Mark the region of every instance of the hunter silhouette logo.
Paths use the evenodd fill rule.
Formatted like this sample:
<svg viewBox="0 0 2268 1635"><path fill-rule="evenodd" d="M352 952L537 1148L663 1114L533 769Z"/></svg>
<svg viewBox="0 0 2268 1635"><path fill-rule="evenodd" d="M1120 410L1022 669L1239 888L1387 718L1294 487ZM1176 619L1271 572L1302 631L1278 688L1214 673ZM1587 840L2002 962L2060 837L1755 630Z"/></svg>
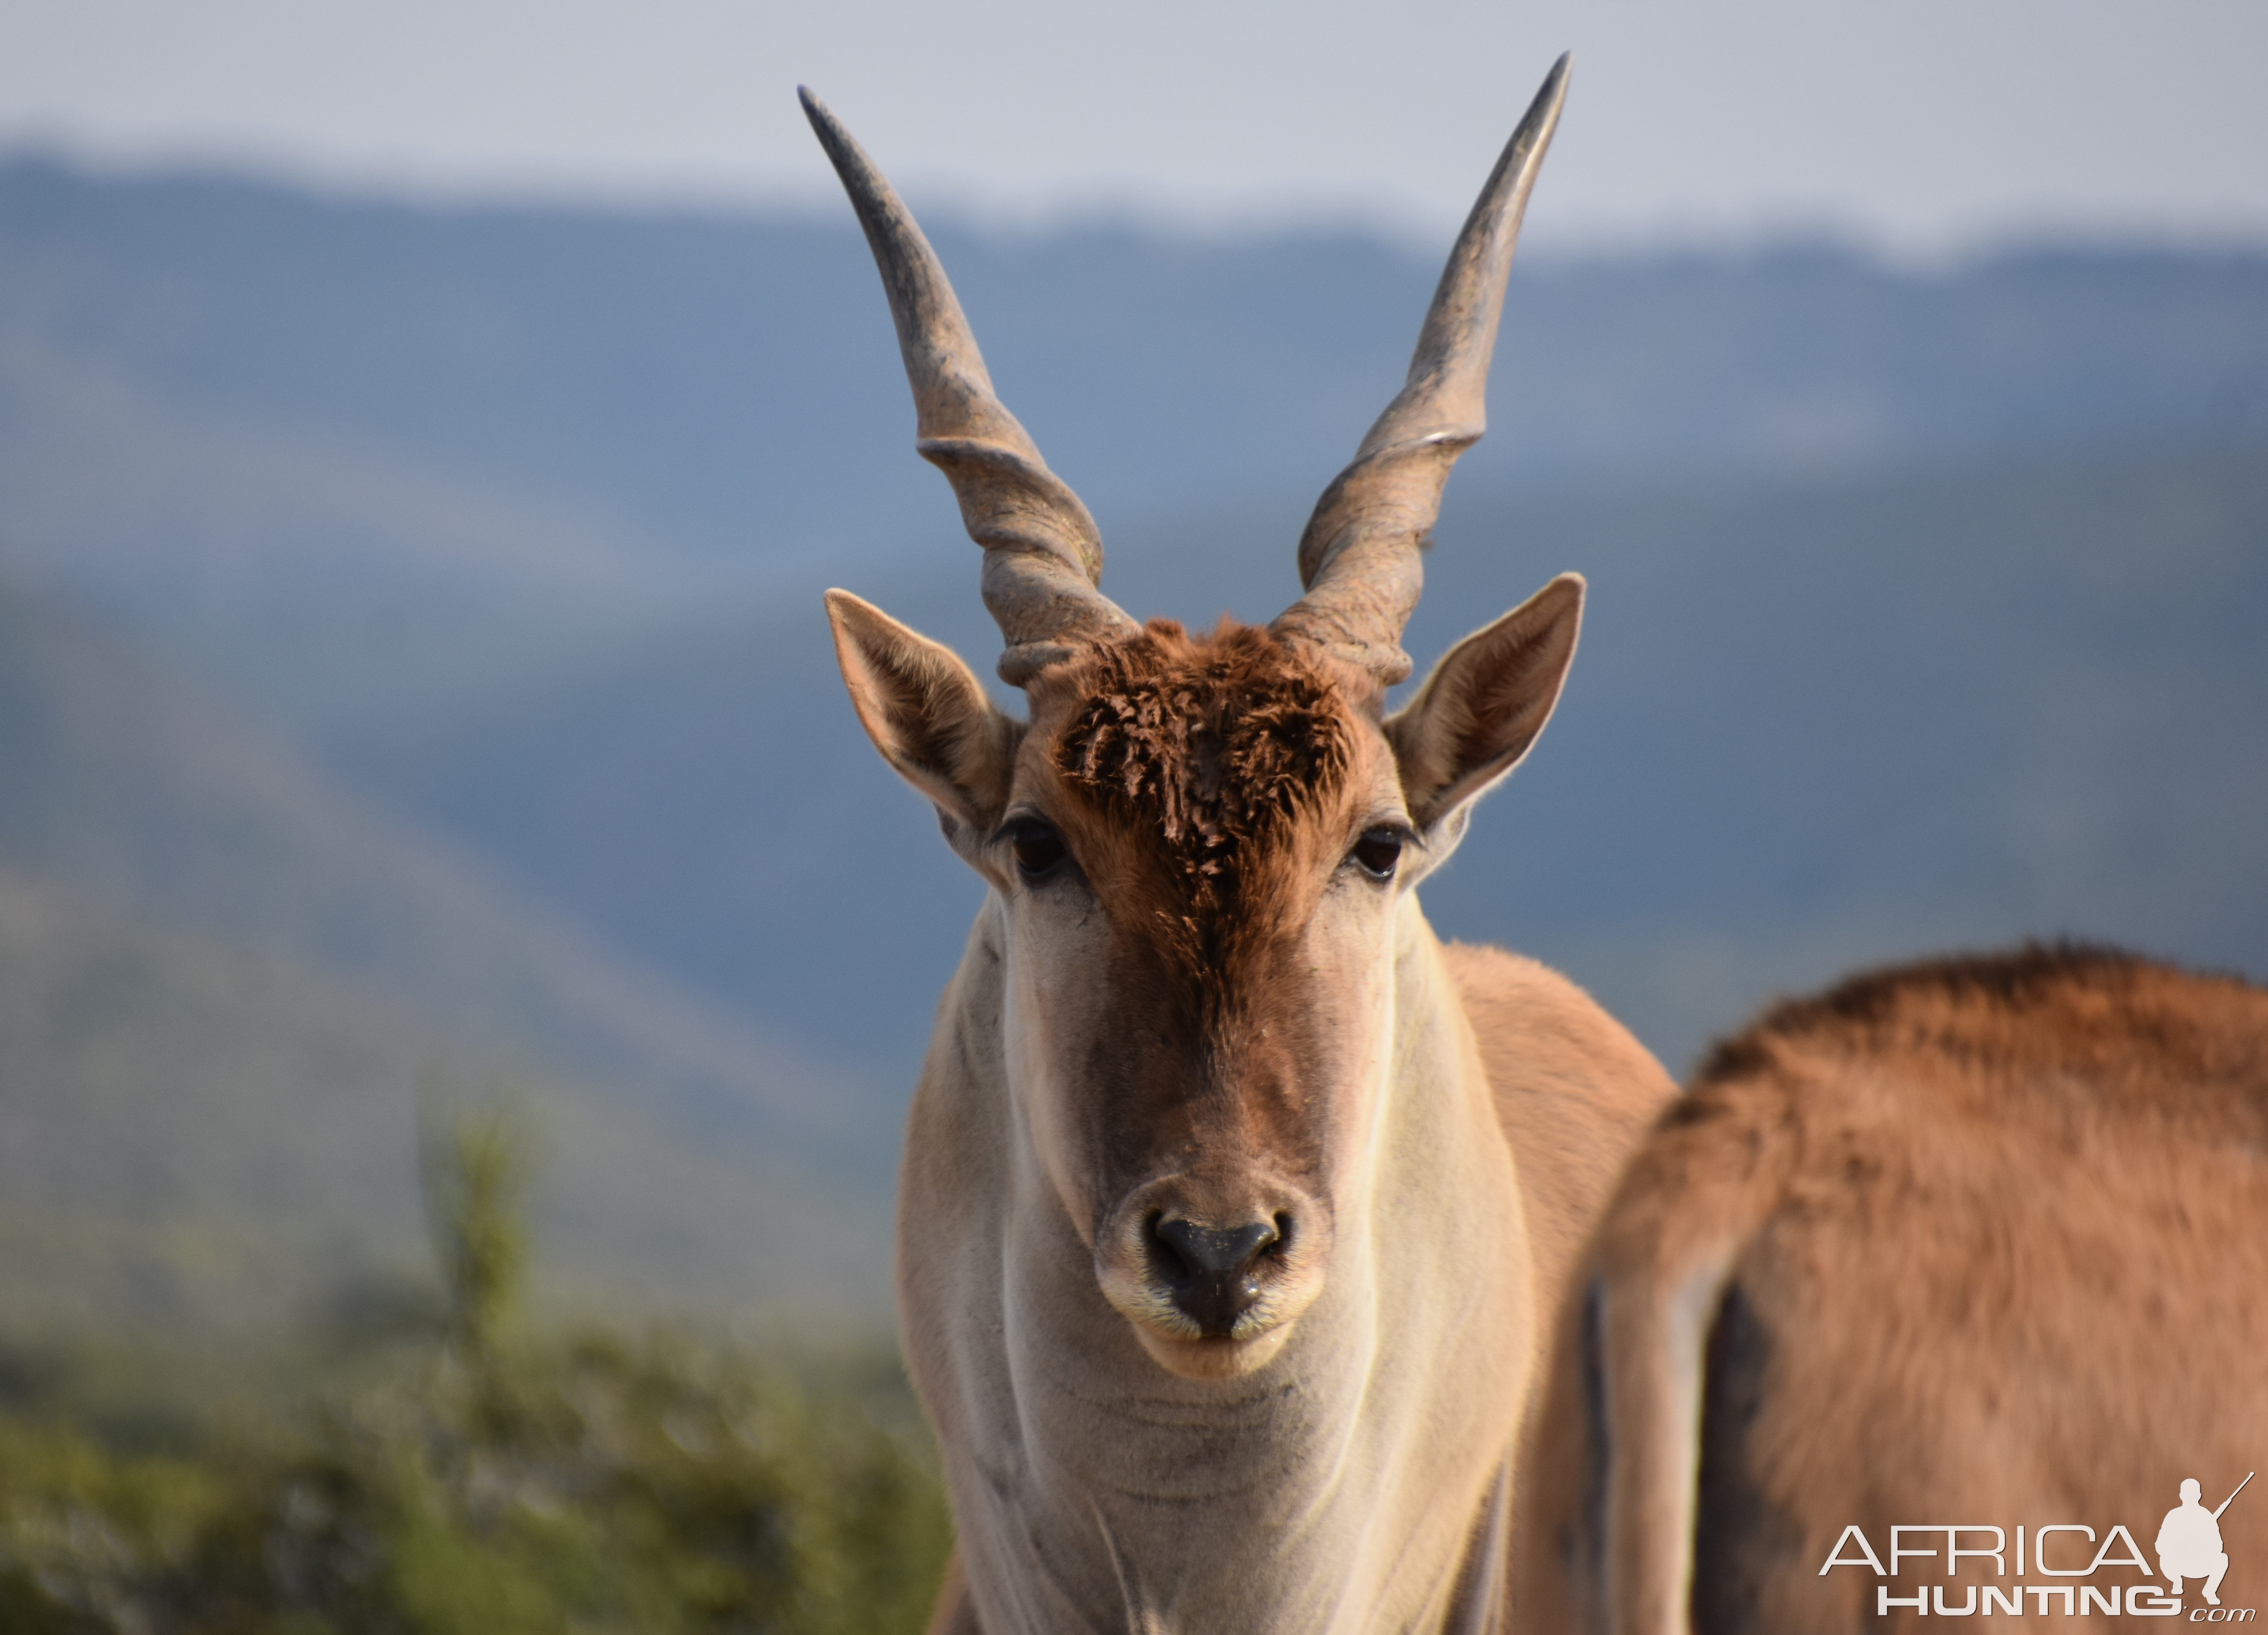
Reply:
<svg viewBox="0 0 2268 1635"><path fill-rule="evenodd" d="M1823 1577L1839 1566L1867 1569L1878 1579L1896 1580L1911 1572L1940 1581L1878 1585L1874 1600L1877 1617L1904 1609L1917 1616L2080 1616L2184 1617L2191 1623L2252 1623L2257 1609L2222 1607L2219 1591L2230 1564L2219 1526L2222 1516L2253 1478L2250 1472L2215 1509L2204 1507L2201 1481L2187 1477L2179 1484L2180 1503L2165 1513L2154 1538L2155 1572L2134 1533L2117 1523L2099 1536L2095 1527L2074 1522L2007 1527L1986 1524L1891 1526L1885 1553L1856 1524L1845 1528L1818 1573ZM2203 1604L2185 1608L2182 1596L2185 1581L2198 1585ZM2133 1573L2150 1581L2123 1583L2097 1577L2107 1571ZM1919 1569L1908 1565L1918 1558L1934 1564Z"/></svg>
<svg viewBox="0 0 2268 1635"><path fill-rule="evenodd" d="M2161 1572L2169 1583L2169 1595L2179 1596L2184 1578L2204 1579L2204 1598L2210 1606L2220 1606L2218 1590L2228 1565L2219 1528L2219 1519L2253 1476L2250 1472L2220 1506L2208 1514L2200 1504L2201 1485L2195 1477L2183 1480L2180 1487L2181 1505L2166 1513L2154 1544Z"/></svg>

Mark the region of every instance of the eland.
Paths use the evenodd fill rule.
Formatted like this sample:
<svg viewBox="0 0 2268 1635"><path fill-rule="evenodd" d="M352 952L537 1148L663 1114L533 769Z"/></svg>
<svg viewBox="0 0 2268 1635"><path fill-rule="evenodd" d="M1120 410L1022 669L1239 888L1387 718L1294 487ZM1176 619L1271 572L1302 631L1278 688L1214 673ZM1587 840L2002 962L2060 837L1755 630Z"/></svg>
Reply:
<svg viewBox="0 0 2268 1635"><path fill-rule="evenodd" d="M917 410L917 451L946 473L983 555L982 591L1006 642L998 674L1027 695L1027 720L1001 712L962 660L845 590L827 594L836 650L856 712L887 761L933 804L948 845L990 887L943 1004L910 1115L900 1201L898 1295L906 1362L941 1443L958 1548L932 1628L1000 1635L1112 1631L1369 1635L1502 1628L1522 1425L1542 1323L1626 1153L1674 1088L1653 1057L1570 981L1498 949L1444 946L1422 915L1414 890L1457 846L1476 799L1513 769L1546 724L1575 649L1584 584L1570 574L1453 648L1405 705L1388 714L1385 694L1412 669L1400 645L1447 475L1483 428L1485 378L1521 218L1565 96L1563 57L1518 128L1454 246L1402 390L1318 503L1297 553L1305 594L1266 627L1137 622L1102 595L1097 526L998 397L946 275L911 217L858 145L807 91L805 107L853 203L880 269Z"/></svg>
<svg viewBox="0 0 2268 1635"><path fill-rule="evenodd" d="M1816 998L1783 1003L1716 1049L1631 1162L1565 1304L1539 1411L1521 1544L1523 1626L1565 1635L1883 1630L1966 1611L2043 1628L2073 1616L2250 1621L2268 1588L2268 1505L2166 1516L2206 1478L2225 1493L2268 1460L2268 990L2098 949L2033 946L2011 954L1949 957L1855 977Z"/></svg>

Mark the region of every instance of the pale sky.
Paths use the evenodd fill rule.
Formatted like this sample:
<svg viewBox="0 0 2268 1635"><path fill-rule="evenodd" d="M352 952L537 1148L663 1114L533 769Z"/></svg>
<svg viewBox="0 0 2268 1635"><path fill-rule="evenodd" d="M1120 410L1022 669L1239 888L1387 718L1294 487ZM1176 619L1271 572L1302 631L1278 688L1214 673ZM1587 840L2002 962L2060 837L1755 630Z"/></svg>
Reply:
<svg viewBox="0 0 2268 1635"><path fill-rule="evenodd" d="M710 202L832 201L833 184L792 98L799 80L819 89L919 207L1021 221L1123 212L1210 228L1350 219L1432 238L1448 233L1555 55L1576 52L1571 106L1531 216L1531 243L1565 246L1828 230L1923 257L2040 231L2268 241L2268 0L1125 0L1102 6L1063 0L0 0L0 148L38 147L130 168L213 163L398 194Z"/></svg>

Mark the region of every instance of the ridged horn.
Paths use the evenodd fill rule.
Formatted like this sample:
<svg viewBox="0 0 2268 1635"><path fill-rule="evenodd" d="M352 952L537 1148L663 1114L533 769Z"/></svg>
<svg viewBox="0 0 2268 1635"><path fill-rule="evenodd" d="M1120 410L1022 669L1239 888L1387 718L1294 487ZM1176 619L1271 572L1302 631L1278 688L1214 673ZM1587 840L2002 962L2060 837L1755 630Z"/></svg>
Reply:
<svg viewBox="0 0 2268 1635"><path fill-rule="evenodd" d="M1484 431L1486 382L1504 296L1526 203L1560 114L1571 60L1564 54L1555 64L1491 172L1450 255L1425 322L1404 387L1364 438L1354 458L1322 495L1301 539L1298 559L1306 595L1276 620L1270 628L1287 639L1318 646L1374 674L1383 686L1406 679L1412 665L1399 640L1423 589L1423 556L1451 466Z"/></svg>
<svg viewBox="0 0 2268 1635"><path fill-rule="evenodd" d="M1029 436L998 398L965 316L937 257L909 211L859 146L815 94L799 87L802 106L850 196L881 274L917 412L917 451L944 472L954 489L968 532L985 551L982 594L1008 643L997 668L1004 681L1020 687L1042 669L1137 625L1097 589L1103 560L1099 530L1077 495L1048 468Z"/></svg>

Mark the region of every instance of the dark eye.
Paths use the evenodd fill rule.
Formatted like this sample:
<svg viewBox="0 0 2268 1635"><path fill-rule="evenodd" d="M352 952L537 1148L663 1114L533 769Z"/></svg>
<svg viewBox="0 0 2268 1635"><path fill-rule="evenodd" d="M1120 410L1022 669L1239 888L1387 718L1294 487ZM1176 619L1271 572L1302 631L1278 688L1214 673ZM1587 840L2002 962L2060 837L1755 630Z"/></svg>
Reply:
<svg viewBox="0 0 2268 1635"><path fill-rule="evenodd" d="M1373 829L1364 833L1352 848L1351 854L1358 865L1374 880L1384 881L1393 878L1404 843L1401 835L1389 829Z"/></svg>
<svg viewBox="0 0 2268 1635"><path fill-rule="evenodd" d="M1010 832L1009 843L1020 872L1027 879L1035 880L1051 872L1064 859L1067 851L1061 839L1052 828L1035 818L1020 821Z"/></svg>

